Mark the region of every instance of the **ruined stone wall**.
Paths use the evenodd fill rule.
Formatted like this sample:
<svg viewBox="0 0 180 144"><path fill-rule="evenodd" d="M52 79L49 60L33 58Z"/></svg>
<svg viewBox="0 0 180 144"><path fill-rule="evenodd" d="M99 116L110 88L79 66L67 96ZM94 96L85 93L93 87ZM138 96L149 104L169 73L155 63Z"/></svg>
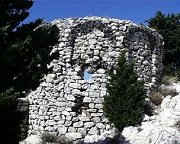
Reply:
<svg viewBox="0 0 180 144"><path fill-rule="evenodd" d="M44 77L44 80L36 90L31 92L28 96L29 102L29 134L40 133L44 131L52 132L56 132L60 135L69 132L80 132L85 135L88 134L100 134L107 130L111 130L112 126L104 115L102 109L103 96L106 95L107 70L115 66L118 57L122 51L126 51L126 56L128 61L135 61L135 67L141 79L145 80L145 86L148 93L157 87L161 75L162 65L162 38L155 30L142 26L134 24L129 21L96 17L87 17L83 18L71 18L60 20L56 20L52 22L58 26L60 36L58 45L53 48L52 53L57 52L59 53L59 59L54 59L49 65L49 67L53 66L53 72ZM84 71L91 73L92 78L88 80L84 79Z"/></svg>

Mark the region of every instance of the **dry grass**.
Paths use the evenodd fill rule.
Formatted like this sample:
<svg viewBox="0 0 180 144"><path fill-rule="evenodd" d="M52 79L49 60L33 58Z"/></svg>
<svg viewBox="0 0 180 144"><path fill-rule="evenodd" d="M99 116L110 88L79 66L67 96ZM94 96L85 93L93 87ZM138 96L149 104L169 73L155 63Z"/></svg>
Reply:
<svg viewBox="0 0 180 144"><path fill-rule="evenodd" d="M177 89L173 89L163 88L165 89L160 89L160 93L165 97L169 95L171 95L173 97L177 95L178 94L176 90Z"/></svg>
<svg viewBox="0 0 180 144"><path fill-rule="evenodd" d="M57 142L58 137L56 135L46 132L41 135L42 142L43 140L42 144L50 143L54 143Z"/></svg>
<svg viewBox="0 0 180 144"><path fill-rule="evenodd" d="M159 106L162 102L163 98L167 97L169 95L173 97L179 94L178 93L176 90L177 89L163 88L162 88L160 89L159 90L154 92L151 94L150 94L149 98L151 102L157 106Z"/></svg>
<svg viewBox="0 0 180 144"><path fill-rule="evenodd" d="M157 106L158 106L162 103L163 97L163 95L158 91L157 91L153 93L149 96L150 101Z"/></svg>
<svg viewBox="0 0 180 144"><path fill-rule="evenodd" d="M175 76L164 76L162 79L162 84L169 86L170 85L173 83L176 83L178 80L179 79Z"/></svg>

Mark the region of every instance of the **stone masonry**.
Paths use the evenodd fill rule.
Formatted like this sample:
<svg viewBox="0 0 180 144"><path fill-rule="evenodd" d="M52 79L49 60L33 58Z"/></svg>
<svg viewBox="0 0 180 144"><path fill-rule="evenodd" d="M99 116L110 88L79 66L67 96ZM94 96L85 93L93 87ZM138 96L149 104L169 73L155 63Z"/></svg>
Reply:
<svg viewBox="0 0 180 144"><path fill-rule="evenodd" d="M158 86L162 68L162 52L163 40L161 36L154 30L144 26L135 24L129 21L97 17L86 17L84 18L71 18L58 20L54 20L52 23L58 26L60 36L58 45L53 47L52 53L57 52L59 53L59 59L54 59L48 66L53 68L53 72L44 77L43 81L35 91L30 92L27 97L29 101L29 127L28 134L38 134L45 131L61 135L72 132L78 132L84 135L99 134L103 133L105 131L112 129L112 126L104 115L102 109L103 96L107 95L106 88L106 84L108 79L107 70L114 67L116 65L118 56L125 50L127 61L134 61L139 78L145 80L145 86L147 91L147 95ZM84 70L91 74L92 78L88 80L84 79Z"/></svg>

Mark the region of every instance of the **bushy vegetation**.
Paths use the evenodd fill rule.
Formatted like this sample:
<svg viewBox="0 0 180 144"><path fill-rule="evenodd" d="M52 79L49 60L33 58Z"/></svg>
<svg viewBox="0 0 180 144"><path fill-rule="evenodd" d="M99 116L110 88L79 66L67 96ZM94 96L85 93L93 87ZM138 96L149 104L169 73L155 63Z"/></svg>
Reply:
<svg viewBox="0 0 180 144"><path fill-rule="evenodd" d="M0 94L0 136L1 140L5 140L4 142L11 144L15 144L19 142L17 137L19 132L19 124L18 126L20 119L20 113L16 111L17 103L17 97L18 93L14 92L14 90L12 89L10 89L5 92Z"/></svg>
<svg viewBox="0 0 180 144"><path fill-rule="evenodd" d="M30 9L33 4L33 0L0 0L0 81L1 79L0 86L0 137L1 141L5 141L5 143L10 144L14 144L19 143L13 139L18 136L18 119L16 122L16 117L18 117L16 110L17 102L17 98L22 96L30 90L36 88L39 84L40 80L44 74L48 73L49 69L47 68L47 64L53 59L55 55L49 55L53 45L57 44L58 38L58 29L56 26L46 23L41 19L36 20L27 24L22 24L22 21L26 19L29 14L28 10Z"/></svg>
<svg viewBox="0 0 180 144"><path fill-rule="evenodd" d="M64 136L58 136L54 134L46 132L44 132L41 136L42 141L41 144L51 144L49 143L58 144L70 144L74 142L71 141L63 135ZM75 142L78 144L80 144L80 142Z"/></svg>
<svg viewBox="0 0 180 144"><path fill-rule="evenodd" d="M56 135L48 133L49 132L46 132L42 134L41 138L43 142L41 143L44 144L49 143L53 143L57 142L58 138Z"/></svg>
<svg viewBox="0 0 180 144"><path fill-rule="evenodd" d="M122 131L124 127L129 126L133 126L140 123L141 122L144 110L145 94L144 85L143 81L138 81L138 76L135 70L134 69L134 64L132 63L127 63L124 55L123 55L119 58L117 66L113 69L109 71L109 75L110 77L109 82L107 86L108 95L104 97L103 109L105 114L109 120L109 121L113 123L116 128L120 131Z"/></svg>

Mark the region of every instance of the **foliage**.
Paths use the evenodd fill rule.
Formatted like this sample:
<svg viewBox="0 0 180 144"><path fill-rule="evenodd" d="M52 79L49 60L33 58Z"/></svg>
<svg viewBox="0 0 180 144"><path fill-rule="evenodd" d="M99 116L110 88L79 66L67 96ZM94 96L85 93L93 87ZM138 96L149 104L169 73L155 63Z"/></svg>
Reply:
<svg viewBox="0 0 180 144"><path fill-rule="evenodd" d="M171 14L165 15L159 11L158 11L155 16L147 20L148 24L150 27L155 29L163 36L165 44L164 47L164 54L163 61L165 68L165 74L169 74L174 75L180 68L180 13L176 14Z"/></svg>
<svg viewBox="0 0 180 144"><path fill-rule="evenodd" d="M6 137L6 144L7 143L11 143L15 144L17 142L13 141L13 137L17 136L15 131L18 130L15 116L18 117L16 110L17 102L17 98L24 96L25 93L29 92L29 90L34 89L38 86L40 81L44 74L48 73L50 69L47 68L47 64L57 55L50 55L51 49L52 51L52 46L56 44L58 40L58 35L59 31L57 27L51 24L45 23L42 19L38 19L33 22L26 24L22 24L22 21L26 19L29 15L28 9L33 5L33 0L0 0L0 54L1 52L0 59L0 109L0 121L1 127L0 132L2 139ZM7 137L11 137L10 139ZM14 136L11 135L14 134Z"/></svg>
<svg viewBox="0 0 180 144"><path fill-rule="evenodd" d="M13 91L15 90L12 89L10 89L5 92L0 94L0 129L0 135L1 141L5 141L8 144L14 144L18 143L18 138L17 136L19 132L19 129L20 113L16 111L15 110L17 106L17 97L19 94Z"/></svg>
<svg viewBox="0 0 180 144"><path fill-rule="evenodd" d="M53 143L54 144L69 144L73 143L69 141L68 138L67 139L64 135L62 136L57 136L57 135L46 132L45 132L41 135L42 143L41 144ZM76 143L78 144L78 142Z"/></svg>
<svg viewBox="0 0 180 144"><path fill-rule="evenodd" d="M42 134L41 138L43 142L41 142L45 144L46 143L53 143L57 142L58 137L56 135L46 132Z"/></svg>
<svg viewBox="0 0 180 144"><path fill-rule="evenodd" d="M128 126L132 126L140 123L141 122L144 110L145 95L144 84L142 81L138 81L138 76L134 69L134 64L132 63L127 63L124 55L122 55L119 59L117 65L113 71L113 69L109 71L109 77L110 75L109 83L107 83L107 87L108 95L104 97L103 109L105 114L109 120L109 121L113 123L116 128L121 131L122 131L124 127Z"/></svg>

